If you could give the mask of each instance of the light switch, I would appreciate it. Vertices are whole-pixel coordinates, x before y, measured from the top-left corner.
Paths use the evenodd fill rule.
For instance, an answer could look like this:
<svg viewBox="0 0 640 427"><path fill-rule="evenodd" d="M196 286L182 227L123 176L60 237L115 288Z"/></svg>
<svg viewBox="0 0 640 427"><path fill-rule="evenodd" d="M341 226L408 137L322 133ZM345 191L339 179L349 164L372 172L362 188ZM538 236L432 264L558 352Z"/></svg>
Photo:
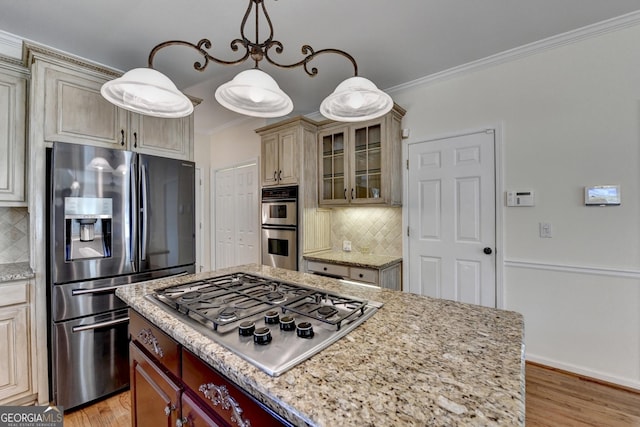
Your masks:
<svg viewBox="0 0 640 427"><path fill-rule="evenodd" d="M551 238L552 236L552 227L551 223L539 223L539 230L540 238Z"/></svg>

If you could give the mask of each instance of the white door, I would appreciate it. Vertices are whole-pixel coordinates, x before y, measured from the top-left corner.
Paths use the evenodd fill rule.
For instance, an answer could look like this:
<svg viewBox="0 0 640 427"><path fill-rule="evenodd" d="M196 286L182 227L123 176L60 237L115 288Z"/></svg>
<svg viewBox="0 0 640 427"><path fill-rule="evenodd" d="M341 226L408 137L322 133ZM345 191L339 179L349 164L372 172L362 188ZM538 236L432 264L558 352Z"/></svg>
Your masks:
<svg viewBox="0 0 640 427"><path fill-rule="evenodd" d="M259 241L260 235L259 215L260 201L258 195L258 169L256 164L235 168L235 189L236 207L235 216L236 220L235 265L239 265L251 263L260 263Z"/></svg>
<svg viewBox="0 0 640 427"><path fill-rule="evenodd" d="M495 144L493 131L477 133L413 144L408 147L409 170L408 175L408 210L409 292L430 296L492 307L496 307L495 236Z"/></svg>
<svg viewBox="0 0 640 427"><path fill-rule="evenodd" d="M215 172L215 259L215 268L219 269L243 264L260 262L259 255L260 236L259 211L260 206L259 195L258 171L257 162Z"/></svg>

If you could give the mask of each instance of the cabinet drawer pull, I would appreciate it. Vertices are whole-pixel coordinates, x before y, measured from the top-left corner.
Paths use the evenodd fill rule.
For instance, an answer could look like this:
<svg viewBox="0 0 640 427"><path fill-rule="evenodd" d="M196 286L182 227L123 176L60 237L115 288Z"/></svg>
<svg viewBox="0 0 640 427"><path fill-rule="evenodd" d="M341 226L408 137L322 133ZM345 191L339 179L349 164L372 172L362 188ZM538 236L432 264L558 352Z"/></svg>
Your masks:
<svg viewBox="0 0 640 427"><path fill-rule="evenodd" d="M121 146L124 146L125 144L125 132L122 128L121 130Z"/></svg>
<svg viewBox="0 0 640 427"><path fill-rule="evenodd" d="M347 200L347 190L345 187L344 192L344 199Z"/></svg>
<svg viewBox="0 0 640 427"><path fill-rule="evenodd" d="M351 191L351 199L353 200L355 198L354 195L354 188L352 188Z"/></svg>
<svg viewBox="0 0 640 427"><path fill-rule="evenodd" d="M189 420L187 417L183 417L183 418L176 420L176 427L181 427L188 426L189 424Z"/></svg>
<svg viewBox="0 0 640 427"><path fill-rule="evenodd" d="M278 180L279 182L282 178L281 179L282 172L283 171L279 170L278 175Z"/></svg>
<svg viewBox="0 0 640 427"><path fill-rule="evenodd" d="M209 400L216 406L220 405L223 409L232 411L231 421L237 423L239 427L251 427L250 421L243 419L243 410L232 396L230 396L227 387L223 385L218 386L212 383L200 385L199 390Z"/></svg>
<svg viewBox="0 0 640 427"><path fill-rule="evenodd" d="M171 412L176 410L176 409L175 405L171 404L168 404L164 409L164 413L167 417L171 415Z"/></svg>
<svg viewBox="0 0 640 427"><path fill-rule="evenodd" d="M133 133L134 139L134 148L137 148L137 132L135 132Z"/></svg>
<svg viewBox="0 0 640 427"><path fill-rule="evenodd" d="M273 180L276 181L277 181L277 171L274 171L273 174Z"/></svg>
<svg viewBox="0 0 640 427"><path fill-rule="evenodd" d="M147 328L140 331L137 336L140 341L144 344L153 347L153 351L158 357L163 358L165 353L159 344L158 339L154 335L151 330L152 329Z"/></svg>

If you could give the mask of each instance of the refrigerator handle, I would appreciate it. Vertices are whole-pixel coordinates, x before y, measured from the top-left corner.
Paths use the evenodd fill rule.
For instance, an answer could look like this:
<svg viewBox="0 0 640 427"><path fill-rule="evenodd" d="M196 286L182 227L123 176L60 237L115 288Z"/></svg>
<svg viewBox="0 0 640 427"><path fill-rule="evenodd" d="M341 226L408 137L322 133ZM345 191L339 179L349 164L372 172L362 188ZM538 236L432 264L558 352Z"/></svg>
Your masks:
<svg viewBox="0 0 640 427"><path fill-rule="evenodd" d="M129 244L130 262L134 263L136 259L137 237L137 222L138 224L137 215L137 201L135 196L137 193L136 184L137 180L136 165L133 161L130 164L130 189L129 200L130 220L129 224L130 232ZM134 265L134 270L137 271L137 266Z"/></svg>
<svg viewBox="0 0 640 427"><path fill-rule="evenodd" d="M141 164L141 205L142 218L140 226L141 230L141 249L140 260L146 260L148 239L148 177L146 167L144 164Z"/></svg>

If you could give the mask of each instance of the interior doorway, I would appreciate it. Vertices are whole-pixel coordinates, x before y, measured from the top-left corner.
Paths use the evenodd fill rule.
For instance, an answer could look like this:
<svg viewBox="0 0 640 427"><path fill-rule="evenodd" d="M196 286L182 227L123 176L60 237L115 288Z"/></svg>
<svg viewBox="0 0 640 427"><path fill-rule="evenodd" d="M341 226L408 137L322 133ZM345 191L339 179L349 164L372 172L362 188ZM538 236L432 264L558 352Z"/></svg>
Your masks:
<svg viewBox="0 0 640 427"><path fill-rule="evenodd" d="M260 225L259 210L260 206L259 193L258 166L256 160L228 168L215 171L214 178L214 237L214 268L217 269L251 263L260 263Z"/></svg>
<svg viewBox="0 0 640 427"><path fill-rule="evenodd" d="M407 291L418 294L493 307L498 306L498 299L496 272L496 143L494 130L485 130L478 132L458 135L408 145L407 202L407 247L408 276Z"/></svg>

